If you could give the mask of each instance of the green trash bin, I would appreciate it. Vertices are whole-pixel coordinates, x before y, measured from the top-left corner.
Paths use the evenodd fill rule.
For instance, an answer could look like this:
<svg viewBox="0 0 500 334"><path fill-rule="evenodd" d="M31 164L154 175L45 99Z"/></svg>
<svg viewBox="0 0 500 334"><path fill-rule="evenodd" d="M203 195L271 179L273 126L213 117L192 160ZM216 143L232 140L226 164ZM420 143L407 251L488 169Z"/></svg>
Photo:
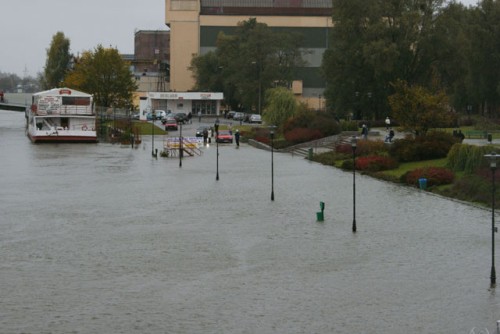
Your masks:
<svg viewBox="0 0 500 334"><path fill-rule="evenodd" d="M324 221L324 216L323 212L317 212L317 221Z"/></svg>
<svg viewBox="0 0 500 334"><path fill-rule="evenodd" d="M308 159L311 160L313 159L313 148L309 148L308 151Z"/></svg>

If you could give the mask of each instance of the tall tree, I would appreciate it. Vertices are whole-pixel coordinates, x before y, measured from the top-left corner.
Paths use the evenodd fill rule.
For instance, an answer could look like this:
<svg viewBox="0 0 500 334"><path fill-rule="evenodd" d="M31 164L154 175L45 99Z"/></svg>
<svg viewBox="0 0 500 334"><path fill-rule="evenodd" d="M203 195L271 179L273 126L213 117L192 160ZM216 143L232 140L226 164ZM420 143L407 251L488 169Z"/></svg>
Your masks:
<svg viewBox="0 0 500 334"><path fill-rule="evenodd" d="M322 67L327 83L326 96L329 104L342 116L349 112L357 111L359 118L380 118L384 116L382 112L388 110L387 97L393 93L391 83L399 78L411 83L417 83L425 86L433 78L430 65L433 61L429 40L432 34L436 14L444 0L402 0L380 1L350 0L333 0L333 17L332 41L330 49L325 52Z"/></svg>
<svg viewBox="0 0 500 334"><path fill-rule="evenodd" d="M92 51L87 51L77 60L73 69L66 77L65 82L67 87L78 89L94 95L94 100L98 106L109 107L130 107L132 104L132 98L133 92L138 88L129 69L129 64L122 59L116 48L105 48L100 45Z"/></svg>
<svg viewBox="0 0 500 334"><path fill-rule="evenodd" d="M41 84L44 89L49 89L57 87L60 87L69 68L72 56L69 51L70 49L70 40L66 38L63 32L57 32L53 37L50 47L47 50L47 55L46 64L44 70L44 74L41 81Z"/></svg>
<svg viewBox="0 0 500 334"><path fill-rule="evenodd" d="M416 135L424 135L432 128L447 127L451 122L453 118L449 110L448 98L444 91L439 91L434 93L427 88L417 85L410 86L408 83L398 79L394 84L395 93L389 97L389 102L392 109L393 116L403 130L412 132Z"/></svg>
<svg viewBox="0 0 500 334"><path fill-rule="evenodd" d="M291 117L296 113L298 109L298 105L293 93L290 90L283 87L279 87L270 89L266 93L266 99L268 103L263 113L263 118L266 123L272 125L281 126Z"/></svg>
<svg viewBox="0 0 500 334"><path fill-rule="evenodd" d="M196 80L196 89L203 90L211 90L222 89L226 100L234 108L241 106L247 109L264 110L266 89L277 86L290 86L294 76L294 71L296 67L303 65L302 54L299 47L302 36L295 34L284 34L274 31L265 24L259 23L254 18L239 23L233 34L219 33L216 50L193 58L190 67Z"/></svg>
<svg viewBox="0 0 500 334"><path fill-rule="evenodd" d="M468 38L470 42L470 52L467 57L468 63L468 73L467 92L474 104L478 105L483 112L489 116L497 116L499 112L500 100L500 45L498 42L500 39L500 2L492 0L482 0L476 8L472 10L472 23L469 27L468 34Z"/></svg>

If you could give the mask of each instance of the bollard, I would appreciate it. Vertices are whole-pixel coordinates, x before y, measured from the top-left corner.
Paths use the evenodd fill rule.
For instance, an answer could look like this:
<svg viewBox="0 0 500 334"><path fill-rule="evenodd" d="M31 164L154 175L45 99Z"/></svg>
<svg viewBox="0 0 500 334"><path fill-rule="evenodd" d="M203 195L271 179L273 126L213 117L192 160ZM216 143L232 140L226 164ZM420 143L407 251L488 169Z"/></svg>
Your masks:
<svg viewBox="0 0 500 334"><path fill-rule="evenodd" d="M324 221L324 209L325 205L324 202L320 202L320 207L321 211L316 213L317 215L317 221Z"/></svg>

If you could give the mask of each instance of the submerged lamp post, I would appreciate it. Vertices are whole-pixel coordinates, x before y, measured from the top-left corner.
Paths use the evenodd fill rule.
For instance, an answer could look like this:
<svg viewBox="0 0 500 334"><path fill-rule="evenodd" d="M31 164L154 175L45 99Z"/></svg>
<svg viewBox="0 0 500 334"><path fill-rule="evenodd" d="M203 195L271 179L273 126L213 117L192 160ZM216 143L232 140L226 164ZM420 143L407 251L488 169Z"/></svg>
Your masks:
<svg viewBox="0 0 500 334"><path fill-rule="evenodd" d="M152 156L155 157L156 157L154 146L154 135L155 121L156 115L154 109L151 115L152 115Z"/></svg>
<svg viewBox="0 0 500 334"><path fill-rule="evenodd" d="M490 279L490 288L496 288L496 282L495 259L495 233L497 230L495 226L495 195L496 189L495 182L496 160L499 156L494 152L490 154L483 155L490 160L490 166L492 174L492 224L491 228L492 238L492 261Z"/></svg>
<svg viewBox="0 0 500 334"><path fill-rule="evenodd" d="M355 154L357 146L357 139L354 135L351 139L351 144L353 156L353 222L352 229L353 233L355 233L357 229L356 224L356 194L355 173L356 169L355 158Z"/></svg>
<svg viewBox="0 0 500 334"><path fill-rule="evenodd" d="M179 121L180 126L179 141L179 167L182 167L183 147L182 130L183 121Z"/></svg>
<svg viewBox="0 0 500 334"><path fill-rule="evenodd" d="M219 126L219 119L218 116L215 122L214 127L216 134L215 140L216 142L216 179L218 182L219 178L219 153L218 146L219 140L218 142Z"/></svg>
<svg viewBox="0 0 500 334"><path fill-rule="evenodd" d="M274 201L274 160L273 156L274 148L274 137L275 133L273 127L270 132L271 146L271 201Z"/></svg>

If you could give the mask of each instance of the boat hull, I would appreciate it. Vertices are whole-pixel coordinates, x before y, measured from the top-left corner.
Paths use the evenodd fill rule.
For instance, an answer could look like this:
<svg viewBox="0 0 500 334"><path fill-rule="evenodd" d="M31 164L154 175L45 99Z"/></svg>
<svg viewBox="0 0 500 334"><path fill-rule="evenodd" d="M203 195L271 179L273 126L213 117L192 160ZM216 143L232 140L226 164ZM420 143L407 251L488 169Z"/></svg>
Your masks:
<svg viewBox="0 0 500 334"><path fill-rule="evenodd" d="M34 135L28 134L29 139L34 143L55 142L59 142L68 143L72 142L77 143L97 143L98 141L97 136L89 136L67 135Z"/></svg>

